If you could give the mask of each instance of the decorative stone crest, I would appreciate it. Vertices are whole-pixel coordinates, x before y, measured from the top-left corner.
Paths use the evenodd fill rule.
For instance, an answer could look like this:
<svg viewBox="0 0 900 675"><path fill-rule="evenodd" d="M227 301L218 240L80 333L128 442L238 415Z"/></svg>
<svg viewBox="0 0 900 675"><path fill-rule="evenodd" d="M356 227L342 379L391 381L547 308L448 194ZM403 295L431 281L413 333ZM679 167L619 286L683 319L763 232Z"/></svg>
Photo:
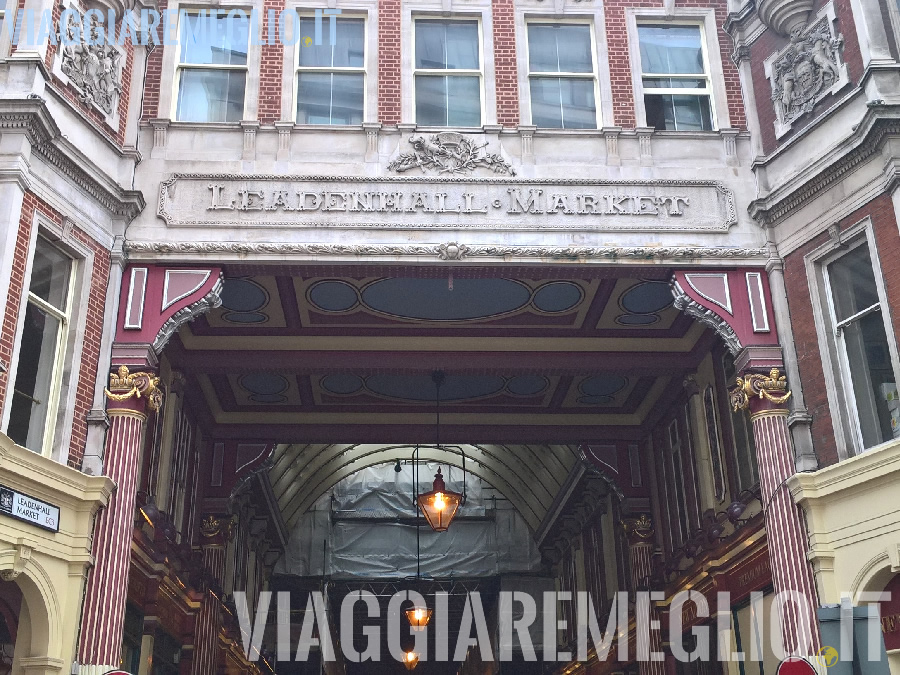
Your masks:
<svg viewBox="0 0 900 675"><path fill-rule="evenodd" d="M438 254L441 260L462 260L466 255L469 249L466 245L455 242L449 242L440 245L438 248Z"/></svg>
<svg viewBox="0 0 900 675"><path fill-rule="evenodd" d="M122 53L100 35L100 31L104 30L96 18L96 14L91 14L90 35L85 35L83 17L79 10L73 7L66 7L64 14L66 24L59 27L60 57L58 62L61 73L68 82L78 90L81 101L102 111L107 118L117 118L118 101L122 91Z"/></svg>
<svg viewBox="0 0 900 675"><path fill-rule="evenodd" d="M467 174L480 167L488 168L495 173L515 176L516 172L508 162L497 153L484 152L488 143L478 145L470 139L456 132L443 132L432 135L429 139L423 136L413 136L408 139L413 146L412 152L401 153L389 164L387 169L401 173L417 167L424 172L434 171L438 173Z"/></svg>
<svg viewBox="0 0 900 675"><path fill-rule="evenodd" d="M791 397L791 392L787 390L786 377L780 374L779 369L773 368L768 375L753 373L736 379L736 387L730 391L730 401L735 411L748 409L752 398L758 398L779 405L784 404Z"/></svg>
<svg viewBox="0 0 900 675"><path fill-rule="evenodd" d="M843 36L835 32L833 8L829 4L809 27L795 26L791 33L789 46L765 62L766 75L770 80L772 88L772 99L776 114L776 138L788 132L794 121L811 112L816 104L826 96L836 92L849 82L847 67L842 61Z"/></svg>
<svg viewBox="0 0 900 675"><path fill-rule="evenodd" d="M159 410L163 399L162 391L159 387L160 379L151 373L142 372L130 373L127 366L121 365L117 372L110 375L110 386L105 391L107 397L111 400L119 402L128 400L133 397L137 398L146 397L148 407L152 410Z"/></svg>

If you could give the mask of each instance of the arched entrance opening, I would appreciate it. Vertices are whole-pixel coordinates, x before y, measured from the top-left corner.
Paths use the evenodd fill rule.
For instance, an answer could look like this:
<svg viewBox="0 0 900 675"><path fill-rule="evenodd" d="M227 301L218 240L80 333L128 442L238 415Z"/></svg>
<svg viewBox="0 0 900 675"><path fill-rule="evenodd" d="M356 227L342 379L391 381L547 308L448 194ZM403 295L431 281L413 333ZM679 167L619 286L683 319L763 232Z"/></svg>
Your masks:
<svg viewBox="0 0 900 675"><path fill-rule="evenodd" d="M662 266L491 266L271 265L235 262L207 270L135 264L122 294L123 311L114 359L130 370L113 374L111 411L123 420L119 439L137 438L127 425L140 418L144 444L126 446L134 464L135 548L121 602L142 634L131 645L146 657L162 640L174 645L169 660L183 672L331 672L392 672L400 663L356 665L339 650L333 663L323 658L324 645L309 648L298 662L296 642L321 593L322 615L309 636L340 635L339 619L346 593L366 591L389 604L387 590L418 591L433 597L458 581L485 588L487 632L496 634L503 591L590 593L601 622L612 612L617 592L697 590L706 595L725 584L744 600L806 564L799 550L769 566L761 505L796 529L790 503L776 489L792 461L781 359L766 273L752 269L686 271ZM433 558L426 578L412 581L409 538L416 528L411 496L423 486L406 485L410 500L389 495L417 444L423 465L461 468L448 443L464 448L471 480L508 507L506 548L521 547L520 567L505 571L499 547L491 569L470 564L486 555L482 539L461 540L457 564ZM482 672L488 660L496 672L546 672L547 663L575 662L578 616L572 603L552 609L558 618L536 632L539 659L529 662L523 641L516 643L513 667L471 648L441 659L420 658L419 672ZM460 511L460 528L496 529L499 511L475 500ZM278 633L275 591L292 591L286 633ZM813 625L809 606L791 618L789 640ZM710 618L688 612L669 642ZM437 430L434 370L445 372ZM659 665L639 664L635 650L622 667L655 673ZM257 608L272 620L255 643ZM650 607L652 621L669 617L666 602ZM112 659L113 651L96 657L83 640L82 658ZM743 387L730 398L729 388L738 374ZM649 646L660 649L664 635L656 634ZM155 305L169 308L157 316L146 309Z"/></svg>

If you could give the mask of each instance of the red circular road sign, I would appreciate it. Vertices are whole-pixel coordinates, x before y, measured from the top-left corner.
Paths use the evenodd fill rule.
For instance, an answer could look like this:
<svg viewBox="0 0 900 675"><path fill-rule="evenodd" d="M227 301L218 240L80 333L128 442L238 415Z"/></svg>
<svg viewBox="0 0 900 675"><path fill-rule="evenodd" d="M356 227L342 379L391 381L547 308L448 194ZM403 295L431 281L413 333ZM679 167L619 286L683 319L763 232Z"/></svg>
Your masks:
<svg viewBox="0 0 900 675"><path fill-rule="evenodd" d="M817 671L809 661L801 657L795 656L786 659L779 664L777 671L777 675L817 675Z"/></svg>

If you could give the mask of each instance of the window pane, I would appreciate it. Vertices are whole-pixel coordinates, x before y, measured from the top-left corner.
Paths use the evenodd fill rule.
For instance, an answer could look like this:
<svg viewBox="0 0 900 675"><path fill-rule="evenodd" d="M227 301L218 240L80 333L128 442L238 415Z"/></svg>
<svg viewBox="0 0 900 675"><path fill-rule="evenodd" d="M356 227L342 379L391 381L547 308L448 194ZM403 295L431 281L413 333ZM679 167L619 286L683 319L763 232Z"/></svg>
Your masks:
<svg viewBox="0 0 900 675"><path fill-rule="evenodd" d="M835 314L838 322L842 321L879 302L878 294L868 246L863 245L856 248L829 265L828 269Z"/></svg>
<svg viewBox="0 0 900 675"><path fill-rule="evenodd" d="M330 24L328 19L322 21L322 44L305 46L302 41L303 37L315 38L315 19L310 17L301 17L300 22L300 33L301 37L299 63L300 67L347 67L362 68L364 51L364 21L360 19L336 19L336 43L333 47L330 43Z"/></svg>
<svg viewBox="0 0 900 675"><path fill-rule="evenodd" d="M480 82L478 77L427 76L416 76L416 120L418 124L428 126L481 126L481 115Z"/></svg>
<svg viewBox="0 0 900 675"><path fill-rule="evenodd" d="M594 96L594 80L571 78L531 78L532 123L539 127L554 128L596 128L596 112Z"/></svg>
<svg viewBox="0 0 900 675"><path fill-rule="evenodd" d="M593 72L593 61L591 48L590 27L586 25L544 24L528 24L529 52L529 68L531 72Z"/></svg>
<svg viewBox="0 0 900 675"><path fill-rule="evenodd" d="M699 131L707 131L712 129L712 123L709 96L671 95L651 95L644 96L646 117L648 125L658 130Z"/></svg>
<svg viewBox="0 0 900 675"><path fill-rule="evenodd" d="M300 73L298 77L298 98L297 121L302 124L356 125L362 123L363 109L363 87L364 78L362 74L339 73Z"/></svg>
<svg viewBox="0 0 900 675"><path fill-rule="evenodd" d="M642 25L638 27L639 35L642 73L705 74L702 52L700 27L696 26L663 25Z"/></svg>
<svg viewBox="0 0 900 675"><path fill-rule="evenodd" d="M842 330L842 337L846 347L849 369L856 401L864 447L868 448L891 439L894 435L891 430L892 413L896 420L895 427L900 435L900 411L889 410L882 385L887 384L894 388L894 377L882 313L877 311L852 322Z"/></svg>
<svg viewBox="0 0 900 675"><path fill-rule="evenodd" d="M245 71L189 69L183 69L181 73L177 110L177 120L192 122L239 122L243 118L245 79Z"/></svg>
<svg viewBox="0 0 900 675"><path fill-rule="evenodd" d="M72 261L61 252L43 239L38 237L34 256L29 291L65 313Z"/></svg>
<svg viewBox="0 0 900 675"><path fill-rule="evenodd" d="M36 452L41 452L44 439L55 358L60 328L59 320L29 302L26 311L8 429L8 434L16 443Z"/></svg>
<svg viewBox="0 0 900 675"><path fill-rule="evenodd" d="M183 24L181 32L181 63L228 65L246 65L249 36L249 22L234 16L230 21L227 16L213 17L209 15L190 14L182 16Z"/></svg>
<svg viewBox="0 0 900 675"><path fill-rule="evenodd" d="M700 79L690 78L643 78L643 85L645 89L660 88L678 88L705 89L708 81L704 78Z"/></svg>
<svg viewBox="0 0 900 675"><path fill-rule="evenodd" d="M433 69L466 69L479 70L478 22L458 21L447 22L426 20L418 20L415 25L416 37L416 68Z"/></svg>

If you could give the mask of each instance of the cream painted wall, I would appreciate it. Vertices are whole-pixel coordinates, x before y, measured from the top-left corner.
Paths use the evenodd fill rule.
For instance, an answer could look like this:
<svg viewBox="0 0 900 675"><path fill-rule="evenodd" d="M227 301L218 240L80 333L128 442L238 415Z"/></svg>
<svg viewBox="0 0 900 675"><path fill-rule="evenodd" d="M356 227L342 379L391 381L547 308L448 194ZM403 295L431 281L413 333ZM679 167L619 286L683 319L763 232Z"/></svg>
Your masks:
<svg viewBox="0 0 900 675"><path fill-rule="evenodd" d="M85 576L92 559L90 548L94 517L99 508L107 504L114 485L110 478L89 476L15 445L7 436L0 434L0 484L56 506L60 508L59 531L54 533L0 514L0 575L4 580L17 583L23 595L23 607L20 611L18 637L14 655L16 666L14 672L29 675L44 675L70 673L74 659Z"/></svg>
<svg viewBox="0 0 900 675"><path fill-rule="evenodd" d="M876 447L863 454L813 473L795 475L787 482L792 496L805 512L810 546L810 559L814 569L820 604L839 604L842 594L850 594L856 605L859 592L881 592L891 578L900 572L900 505L897 498L900 475L900 439ZM888 655L892 675L900 675L900 653Z"/></svg>

